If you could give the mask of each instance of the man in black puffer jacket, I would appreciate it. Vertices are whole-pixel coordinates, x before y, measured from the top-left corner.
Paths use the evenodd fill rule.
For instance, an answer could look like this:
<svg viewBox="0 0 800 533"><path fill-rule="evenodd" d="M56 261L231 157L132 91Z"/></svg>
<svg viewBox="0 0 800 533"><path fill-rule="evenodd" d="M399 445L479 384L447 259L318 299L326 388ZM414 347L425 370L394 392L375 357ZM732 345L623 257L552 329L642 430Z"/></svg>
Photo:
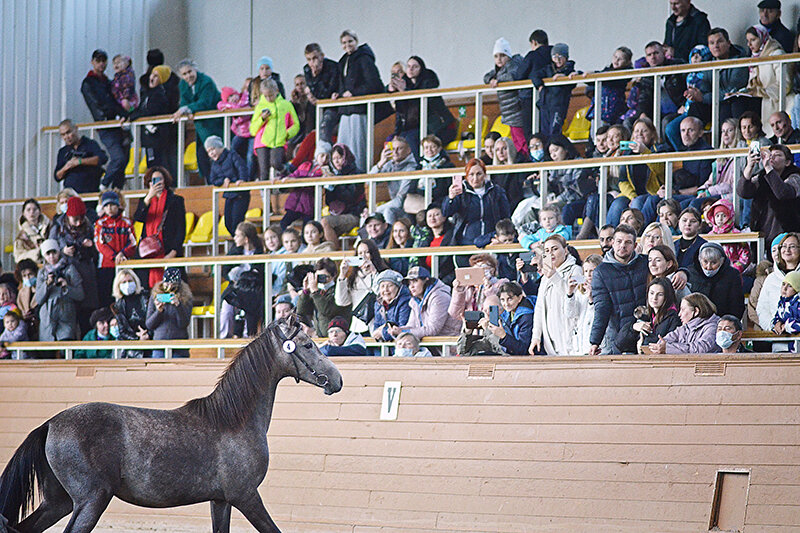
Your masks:
<svg viewBox="0 0 800 533"><path fill-rule="evenodd" d="M126 112L115 99L111 91L111 82L104 74L108 59L105 51L98 49L93 52L91 61L92 69L84 79L81 85L81 92L95 121L117 120L127 116ZM120 189L124 188L125 180L124 171L129 159L127 136L121 128L105 128L98 130L98 134L109 156L109 160L104 177L101 182L101 188L114 187Z"/></svg>
<svg viewBox="0 0 800 533"><path fill-rule="evenodd" d="M635 351L635 346L617 346L617 332L624 330L635 320L633 312L636 306L641 305L645 302L647 286L648 262L645 256L637 254L635 250L636 232L631 226L621 224L615 228L612 250L605 255L603 262L594 271L591 284L595 310L595 314L590 336L591 345L589 355L600 355L600 346L606 337L607 351L615 354Z"/></svg>
<svg viewBox="0 0 800 533"><path fill-rule="evenodd" d="M699 10L692 5L690 0L671 0L670 6L673 13L666 22L664 45L673 49L672 57L683 59L688 59L689 51L696 45L701 44L705 45L710 26L707 14Z"/></svg>

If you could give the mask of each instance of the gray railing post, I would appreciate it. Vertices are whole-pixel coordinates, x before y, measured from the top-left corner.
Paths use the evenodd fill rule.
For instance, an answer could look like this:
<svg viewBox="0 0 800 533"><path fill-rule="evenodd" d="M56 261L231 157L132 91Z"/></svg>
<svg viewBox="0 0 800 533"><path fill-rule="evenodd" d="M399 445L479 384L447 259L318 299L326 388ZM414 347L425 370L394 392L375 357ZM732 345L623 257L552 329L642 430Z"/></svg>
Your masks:
<svg viewBox="0 0 800 533"><path fill-rule="evenodd" d="M421 156L423 155L422 148L422 141L427 134L428 114L428 96L422 96L420 103L420 117L419 130L420 128L419 137L420 142L419 145L416 149ZM415 148L411 146L412 150Z"/></svg>
<svg viewBox="0 0 800 533"><path fill-rule="evenodd" d="M654 91L653 114L653 122L658 132L661 130L661 102L662 96L661 77L657 74L653 76Z"/></svg>
<svg viewBox="0 0 800 533"><path fill-rule="evenodd" d="M665 162L665 198L672 198L673 194L673 165L671 161Z"/></svg>
<svg viewBox="0 0 800 533"><path fill-rule="evenodd" d="M221 285L223 280L221 273L221 264L215 263L212 270L213 274L213 308L214 312L213 319L213 326L214 330L211 338L219 338L219 334L221 322L220 318L221 302Z"/></svg>
<svg viewBox="0 0 800 533"><path fill-rule="evenodd" d="M608 201L607 197L608 191L608 167L604 165L605 166L600 166L600 179L598 185L598 193L599 197L598 199L599 211L598 220L595 225L599 228L605 224L608 205ZM597 112L594 118L598 118Z"/></svg>
<svg viewBox="0 0 800 533"><path fill-rule="evenodd" d="M184 148L186 131L185 130L186 120L182 118L178 120L177 127L178 132L177 151L177 187L181 188L186 186L185 171L185 163L184 158L185 146Z"/></svg>
<svg viewBox="0 0 800 533"><path fill-rule="evenodd" d="M371 101L367 103L367 131L365 155L365 166L364 171L368 172L373 163L374 139L375 128L374 127L374 122L375 106L374 102Z"/></svg>
<svg viewBox="0 0 800 533"><path fill-rule="evenodd" d="M592 139L596 138L596 133L600 125L602 112L601 114L602 99L601 101L602 81L597 79L595 83L594 106L594 118L592 122Z"/></svg>
<svg viewBox="0 0 800 533"><path fill-rule="evenodd" d="M720 115L719 104L719 84L720 86L719 77L720 71L717 67L712 70L711 120L711 128L712 146L715 147L719 146Z"/></svg>

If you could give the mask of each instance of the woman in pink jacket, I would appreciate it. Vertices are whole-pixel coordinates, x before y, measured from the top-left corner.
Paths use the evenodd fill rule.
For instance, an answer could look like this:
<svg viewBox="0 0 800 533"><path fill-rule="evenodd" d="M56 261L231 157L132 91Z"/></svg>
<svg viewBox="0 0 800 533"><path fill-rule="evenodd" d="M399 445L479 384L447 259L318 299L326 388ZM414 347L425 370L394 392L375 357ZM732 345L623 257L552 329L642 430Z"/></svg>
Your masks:
<svg viewBox="0 0 800 533"><path fill-rule="evenodd" d="M649 345L650 353L659 354L667 353L674 354L715 353L719 351L716 341L716 331L719 318L716 314L716 309L713 303L704 295L700 293L691 293L681 301L679 316L683 325L668 334L657 342Z"/></svg>
<svg viewBox="0 0 800 533"><path fill-rule="evenodd" d="M471 267L482 267L485 272L484 282L479 286L463 286L455 279L452 284L453 288L452 297L448 309L449 315L460 322L466 310L481 310L486 297L490 295L496 295L500 287L509 280L496 278L499 267L498 259L492 254L481 253L470 256L469 263Z"/></svg>
<svg viewBox="0 0 800 533"><path fill-rule="evenodd" d="M449 287L439 280L431 277L430 271L423 267L412 267L404 281L408 286L412 297L410 301L411 312L407 325L403 330L412 333L419 339L430 336L448 336L459 335L461 328L461 321L451 316L446 312L451 300Z"/></svg>

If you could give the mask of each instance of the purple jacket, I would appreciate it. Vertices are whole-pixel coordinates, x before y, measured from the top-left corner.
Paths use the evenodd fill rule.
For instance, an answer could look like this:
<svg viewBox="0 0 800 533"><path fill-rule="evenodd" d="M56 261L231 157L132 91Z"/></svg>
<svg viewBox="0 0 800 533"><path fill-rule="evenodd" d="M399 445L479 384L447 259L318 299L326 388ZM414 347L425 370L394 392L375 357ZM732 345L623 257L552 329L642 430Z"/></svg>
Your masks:
<svg viewBox="0 0 800 533"><path fill-rule="evenodd" d="M719 317L715 314L706 319L699 317L694 318L686 324L679 327L663 338L666 342L666 353L670 354L715 353L721 351L716 343L716 334Z"/></svg>
<svg viewBox="0 0 800 533"><path fill-rule="evenodd" d="M447 312L451 299L450 288L438 279L434 284L426 289L421 301L414 297L410 299L411 313L407 325L407 329L418 338L429 336L446 336L459 335L461 328L461 320L453 317Z"/></svg>

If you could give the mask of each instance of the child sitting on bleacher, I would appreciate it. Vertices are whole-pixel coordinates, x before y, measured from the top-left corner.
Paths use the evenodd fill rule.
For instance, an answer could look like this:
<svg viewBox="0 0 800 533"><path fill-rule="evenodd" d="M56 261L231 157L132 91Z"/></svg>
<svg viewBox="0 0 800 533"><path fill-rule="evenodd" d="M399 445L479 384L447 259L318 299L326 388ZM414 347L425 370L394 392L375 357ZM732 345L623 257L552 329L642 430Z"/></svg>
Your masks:
<svg viewBox="0 0 800 533"><path fill-rule="evenodd" d="M781 286L781 294L778 305L778 309L772 322L772 330L779 335L787 335L800 333L800 295L797 294L800 289L800 271L792 271L785 276ZM788 345L791 352L796 353L798 347L796 342L793 342Z"/></svg>
<svg viewBox="0 0 800 533"><path fill-rule="evenodd" d="M3 323L4 329L0 336L0 359L19 358L26 358L23 351L18 357L16 352L12 353L5 347L5 343L24 341L28 341L27 328L27 324L21 318L19 312L15 309L7 312L3 318Z"/></svg>
<svg viewBox="0 0 800 533"><path fill-rule="evenodd" d="M741 233L734 225L734 215L732 203L726 199L720 199L712 205L708 214L708 219L712 227L711 234ZM740 273L744 272L750 263L751 254L749 245L745 243L722 244L726 255L730 261L732 266L737 269Z"/></svg>
<svg viewBox="0 0 800 533"><path fill-rule="evenodd" d="M284 215L281 221L281 228L284 229L297 219L305 223L313 218L314 187L295 187L290 189L284 204ZM298 168L287 177L280 180L285 181L293 178L318 177L323 175L323 169L329 165L331 148L330 144L324 141L318 141L313 161L306 161L300 164Z"/></svg>
<svg viewBox="0 0 800 533"><path fill-rule="evenodd" d="M526 230L532 229L530 224L524 225L521 229L522 236L519 240L523 247L530 249L533 244L540 241L543 241L553 234L557 234L561 235L569 241L572 237L572 229L566 226L561 223L561 211L559 207L555 205L549 204L540 209L539 214L539 229L531 233L526 233Z"/></svg>
<svg viewBox="0 0 800 533"><path fill-rule="evenodd" d="M115 73L111 85L111 91L114 97L117 101L126 111L130 111L134 109L138 106L139 102L135 87L136 81L135 74L132 67L130 57L119 54L113 58L113 66Z"/></svg>

